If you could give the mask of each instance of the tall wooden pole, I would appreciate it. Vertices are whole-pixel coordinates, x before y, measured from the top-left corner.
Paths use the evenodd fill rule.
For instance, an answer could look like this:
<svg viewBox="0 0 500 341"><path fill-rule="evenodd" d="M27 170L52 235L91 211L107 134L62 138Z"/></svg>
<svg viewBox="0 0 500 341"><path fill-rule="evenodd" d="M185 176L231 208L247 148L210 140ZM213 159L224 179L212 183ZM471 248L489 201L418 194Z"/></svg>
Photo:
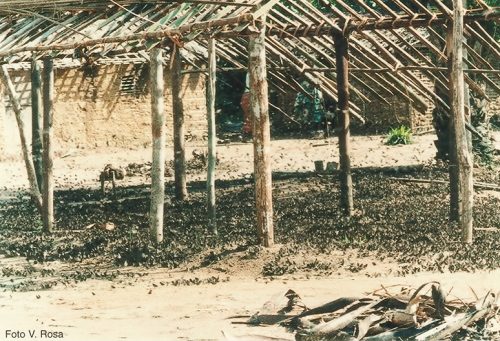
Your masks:
<svg viewBox="0 0 500 341"><path fill-rule="evenodd" d="M256 21L256 25L260 32L258 35L250 37L249 46L249 72L251 107L251 111L253 122L254 166L255 190L257 225L260 240L263 246L269 247L274 244L273 214L272 195L272 177L270 153L270 127L267 74L266 65L265 32L265 22L264 18L260 21Z"/></svg>
<svg viewBox="0 0 500 341"><path fill-rule="evenodd" d="M33 201L39 212L42 212L42 196L37 181L35 169L29 152L29 148L26 135L26 129L22 114L22 109L20 103L6 66L2 64L1 71L1 77L10 98L15 115L18 127L20 138L22 151L30 187L30 194Z"/></svg>
<svg viewBox="0 0 500 341"><path fill-rule="evenodd" d="M454 119L452 103L453 90L452 63L453 41L454 34L453 31L453 26L450 21L447 26L446 37L446 48L448 72L448 87L450 90L449 95L450 101L449 130L448 155L449 161L450 205L449 217L450 221L459 222L459 185L458 162L455 145L456 145L456 141L454 127Z"/></svg>
<svg viewBox="0 0 500 341"><path fill-rule="evenodd" d="M467 134L465 126L464 99L464 83L463 60L463 24L464 8L462 0L453 0L454 7L453 16L453 25L451 57L451 105L453 128L456 143L451 146L456 154L459 190L458 195L459 226L462 230L462 237L464 242L468 243L472 243L473 235L473 217L472 213L473 205L473 159L468 147Z"/></svg>
<svg viewBox="0 0 500 341"><path fill-rule="evenodd" d="M53 167L53 147L52 145L53 131L52 127L53 123L54 89L54 71L52 58L48 57L44 59L43 82L43 105L44 109L43 126L43 210L43 227L45 232L52 232L54 225L54 196Z"/></svg>
<svg viewBox="0 0 500 341"><path fill-rule="evenodd" d="M42 143L42 123L43 104L42 95L42 83L40 67L36 60L33 58L31 65L31 96L32 118L32 155L34 167L38 184L39 190L42 191L43 177L42 152L43 148Z"/></svg>
<svg viewBox="0 0 500 341"><path fill-rule="evenodd" d="M188 196L187 188L186 173L185 139L184 132L184 116L182 99L181 94L182 76L181 71L182 67L180 51L177 45L173 44L172 48L170 66L171 64L171 79L173 112L174 134L174 155L175 191L176 199L181 200L186 200Z"/></svg>
<svg viewBox="0 0 500 341"><path fill-rule="evenodd" d="M215 176L216 160L216 135L215 112L216 86L216 43L215 39L210 39L208 46L208 59L209 73L207 89L207 109L208 131L208 154L207 187L207 208L210 228L215 235L217 233L216 216Z"/></svg>
<svg viewBox="0 0 500 341"><path fill-rule="evenodd" d="M464 91L465 121L472 125L472 116L471 99L469 86L467 82L464 82ZM469 58L468 57L468 51L465 47L463 50L463 66L464 72L467 72L469 69L467 62ZM469 151L472 155L473 151L472 138L472 134L468 129L466 130L467 136L467 140ZM467 6L467 0L462 0L462 4L465 9ZM463 39L464 44L468 44L465 35Z"/></svg>
<svg viewBox="0 0 500 341"><path fill-rule="evenodd" d="M340 204L346 215L350 216L353 212L353 194L350 155L350 126L349 103L349 83L348 76L349 72L348 65L349 61L348 48L348 38L343 35L334 35L334 39L336 55L337 81L339 117L340 131L339 138L340 160L340 194L341 200Z"/></svg>
<svg viewBox="0 0 500 341"><path fill-rule="evenodd" d="M154 48L151 52L150 59L150 73L151 95L152 117L152 138L153 146L151 176L151 195L150 218L150 233L152 240L160 244L163 240L164 192L165 151L166 137L164 99L163 57L162 49L158 48Z"/></svg>

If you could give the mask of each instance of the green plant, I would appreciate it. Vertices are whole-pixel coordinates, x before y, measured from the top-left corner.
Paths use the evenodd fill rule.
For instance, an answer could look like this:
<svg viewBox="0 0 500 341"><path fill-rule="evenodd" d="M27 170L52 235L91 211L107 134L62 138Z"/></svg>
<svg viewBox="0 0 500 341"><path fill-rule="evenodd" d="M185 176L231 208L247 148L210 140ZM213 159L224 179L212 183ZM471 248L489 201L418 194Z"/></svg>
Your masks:
<svg viewBox="0 0 500 341"><path fill-rule="evenodd" d="M410 144L412 136L411 129L405 126L401 126L396 128L392 128L388 133L386 143L387 145Z"/></svg>

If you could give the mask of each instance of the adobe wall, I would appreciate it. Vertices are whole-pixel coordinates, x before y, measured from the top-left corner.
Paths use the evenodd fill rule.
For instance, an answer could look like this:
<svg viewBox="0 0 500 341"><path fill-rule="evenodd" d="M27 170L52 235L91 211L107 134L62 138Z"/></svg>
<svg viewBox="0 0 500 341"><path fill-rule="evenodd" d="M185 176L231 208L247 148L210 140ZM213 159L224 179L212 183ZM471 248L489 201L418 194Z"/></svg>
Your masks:
<svg viewBox="0 0 500 341"><path fill-rule="evenodd" d="M409 127L414 132L430 131L433 127L432 122L432 112L435 106L434 102L431 99L421 96L427 106L427 110L424 111L418 108L402 96L397 95L385 98L388 103L378 100L373 101L367 104L359 103L359 106L365 110L363 114L367 120L367 129L370 131L384 134L388 132L390 128L397 127L403 125ZM434 87L433 81L420 72L416 71L413 74L427 87L433 89Z"/></svg>
<svg viewBox="0 0 500 341"><path fill-rule="evenodd" d="M369 131L384 134L388 132L390 128L394 128L403 125L412 129L413 132L427 131L432 128L432 111L434 104L430 100L427 104L429 108L424 112L418 109L401 97L394 96L385 99L388 103L380 101L373 101L364 106L364 110L363 115L367 121L366 127Z"/></svg>
<svg viewBox="0 0 500 341"><path fill-rule="evenodd" d="M490 88L488 88L487 91L488 96L492 99L487 108L489 116L497 115L500 115L500 96Z"/></svg>
<svg viewBox="0 0 500 341"><path fill-rule="evenodd" d="M54 133L56 153L64 153L72 149L94 149L106 147L137 148L151 145L151 102L149 92L149 79L147 67L130 65L118 65L116 66L102 66L93 72L93 77L85 74L79 69L59 69L55 71ZM206 114L205 77L201 74L183 74L182 90L186 127L185 132L188 141L201 141L207 133ZM14 115L9 101L3 95L5 105L0 104L0 151L3 147L3 158L20 156L19 139ZM23 112L29 135L31 133L31 114L29 73L24 71L11 71L11 76L21 97ZM165 72L165 106L167 117L167 144L172 144L173 129L172 124L172 111L169 74Z"/></svg>

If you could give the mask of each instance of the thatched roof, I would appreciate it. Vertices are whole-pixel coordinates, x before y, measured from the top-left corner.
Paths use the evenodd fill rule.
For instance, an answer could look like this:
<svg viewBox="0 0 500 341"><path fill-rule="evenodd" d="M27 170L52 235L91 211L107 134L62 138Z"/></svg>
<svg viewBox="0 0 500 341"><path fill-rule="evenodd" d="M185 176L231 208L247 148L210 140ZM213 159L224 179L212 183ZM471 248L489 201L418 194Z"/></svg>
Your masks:
<svg viewBox="0 0 500 341"><path fill-rule="evenodd" d="M442 0L432 0L430 6L423 6L419 0L372 0L370 7L362 0L350 1L351 5L341 1L320 0L325 9L321 12L306 0L235 0L219 1L201 0L179 1L123 1L3 0L0 4L0 56L5 64L18 65L49 54L63 60L88 57L99 63L124 63L148 61L147 51L167 37L187 49L186 62L196 68L204 68L207 37L219 37L219 58L236 69L244 69L247 64L247 36L255 31L253 21L262 19L266 12L269 78L277 89L293 89L301 92L301 79L320 80L322 89L328 95L336 99L335 58L332 34L350 31L351 91L356 104L352 107L355 114L361 113L360 105L375 99L382 101L389 96L398 96L407 100L423 111L429 101L440 100L427 82L436 82L446 89L448 82L446 72L447 58L444 49L451 10ZM500 90L500 43L488 33L486 25L496 25L500 16L499 8L491 8L481 0L477 0L474 8L469 8L465 16L468 59L467 68L477 70L473 77L469 72L465 79L478 96L488 96L479 83L483 83L498 94Z"/></svg>

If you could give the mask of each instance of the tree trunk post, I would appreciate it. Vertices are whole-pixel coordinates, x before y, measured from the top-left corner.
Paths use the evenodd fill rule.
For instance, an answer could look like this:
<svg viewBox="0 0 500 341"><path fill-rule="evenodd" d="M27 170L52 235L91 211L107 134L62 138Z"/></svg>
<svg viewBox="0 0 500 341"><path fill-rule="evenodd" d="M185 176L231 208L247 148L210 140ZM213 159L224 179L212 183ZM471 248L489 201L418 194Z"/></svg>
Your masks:
<svg viewBox="0 0 500 341"><path fill-rule="evenodd" d="M52 127L53 123L54 87L54 71L52 58L48 57L44 59L43 80L43 106L44 110L43 125L43 227L44 231L48 233L52 231L54 226L54 193L53 170L53 147L52 145L53 131Z"/></svg>
<svg viewBox="0 0 500 341"><path fill-rule="evenodd" d="M171 70L172 106L173 110L174 131L173 135L174 141L174 161L175 183L175 194L177 200L186 200L188 197L186 175L186 164L184 126L184 113L182 99L181 95L182 77L181 71L182 67L180 49L177 45L172 44L171 61L170 60Z"/></svg>
<svg viewBox="0 0 500 341"><path fill-rule="evenodd" d="M450 102L449 127L449 151L448 155L449 159L449 173L450 203L449 220L452 221L458 222L459 218L459 190L458 167L458 162L455 145L456 145L456 141L454 127L454 119L452 99L453 86L452 67L453 32L453 26L450 21L447 26L446 37L446 50L447 56L448 78L448 83Z"/></svg>
<svg viewBox="0 0 500 341"><path fill-rule="evenodd" d="M31 63L31 96L32 118L32 157L38 185L40 191L42 191L43 185L43 168L42 155L43 151L42 138L42 115L43 111L42 88L42 83L40 67L36 60L34 58Z"/></svg>
<svg viewBox="0 0 500 341"><path fill-rule="evenodd" d="M151 179L151 195L150 218L150 234L153 241L160 244L163 240L163 235L164 199L165 195L164 188L165 181L164 177L165 167L165 154L166 136L164 100L163 56L162 48L154 48L150 54L150 74L152 117L152 141L153 147L152 156Z"/></svg>
<svg viewBox="0 0 500 341"><path fill-rule="evenodd" d="M464 81L464 93L465 119L468 123L472 125L472 109L471 102L470 89L468 83ZM467 62L468 58L468 52L467 48L463 48L463 68L466 73L469 68ZM468 130L466 130L467 137L467 141L470 154L473 155L472 133ZM467 0L462 0L462 4L465 9L467 6ZM467 44L467 40L464 35L463 40L464 44Z"/></svg>
<svg viewBox="0 0 500 341"><path fill-rule="evenodd" d="M465 103L464 96L463 48L463 23L464 9L462 0L453 0L454 5L452 39L450 59L451 71L450 75L451 109L451 113L455 143L450 146L456 156L458 180L458 222L462 232L462 238L465 243L472 243L473 235L473 217L472 213L473 205L473 163L472 156L468 147L467 134L465 126L465 118L464 107Z"/></svg>
<svg viewBox="0 0 500 341"><path fill-rule="evenodd" d="M334 39L336 55L337 81L339 117L339 122L341 130L339 136L340 170L340 205L346 215L351 216L353 212L353 189L351 171L351 165L350 156L351 152L350 143L350 125L349 102L349 82L348 78L349 72L348 65L349 61L348 46L348 37L344 35L334 35Z"/></svg>
<svg viewBox="0 0 500 341"><path fill-rule="evenodd" d="M208 156L207 179L207 207L209 222L212 233L217 234L216 215L215 173L216 163L216 134L215 111L216 87L216 52L216 42L213 38L208 41L208 58L209 74L207 88L207 109L208 131Z"/></svg>
<svg viewBox="0 0 500 341"><path fill-rule="evenodd" d="M22 114L22 109L20 104L13 84L7 69L6 65L2 65L1 70L1 77L10 98L15 115L18 127L20 138L22 151L29 182L30 190L30 195L39 212L42 213L42 197L38 183L32 158L31 157L26 135L26 129Z"/></svg>
<svg viewBox="0 0 500 341"><path fill-rule="evenodd" d="M249 46L249 71L251 110L253 125L254 163L255 195L258 233L263 246L269 247L274 244L273 214L272 191L272 176L270 152L270 127L267 74L266 65L265 32L265 16L261 20L256 22L256 26L261 31L258 35L250 37Z"/></svg>

